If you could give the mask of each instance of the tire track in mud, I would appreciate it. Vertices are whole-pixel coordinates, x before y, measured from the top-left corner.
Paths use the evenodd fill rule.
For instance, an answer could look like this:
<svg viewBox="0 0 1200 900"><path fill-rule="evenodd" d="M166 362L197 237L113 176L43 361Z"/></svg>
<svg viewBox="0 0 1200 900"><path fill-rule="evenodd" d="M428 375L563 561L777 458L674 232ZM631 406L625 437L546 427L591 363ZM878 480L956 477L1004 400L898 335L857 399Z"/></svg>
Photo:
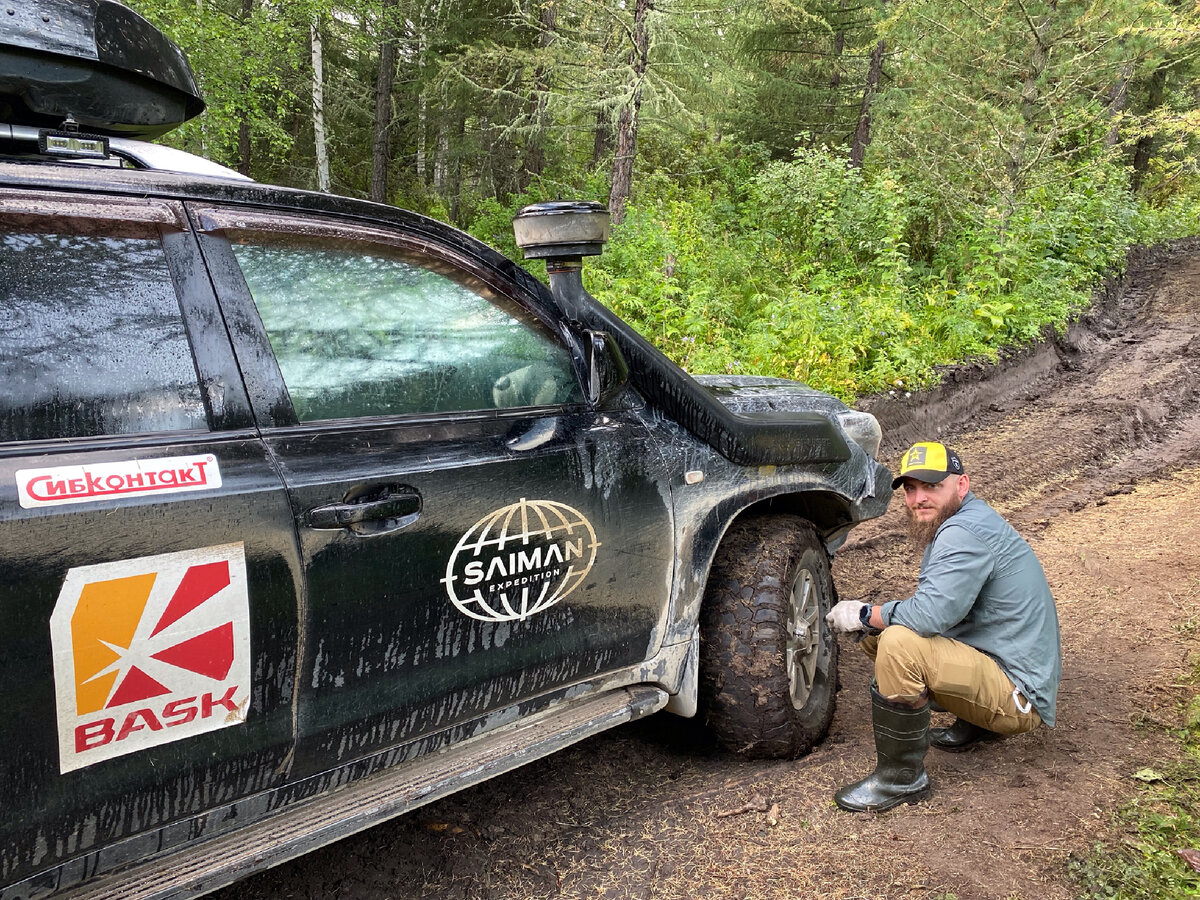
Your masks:
<svg viewBox="0 0 1200 900"><path fill-rule="evenodd" d="M884 397L865 404L885 423L884 459L894 470L904 449L915 440L942 439L954 446L975 478L973 488L1018 526L1033 525L1116 493L1127 493L1136 481L1200 460L1200 242L1188 242L1173 253L1157 254L1122 280L1129 286L1109 297L1060 338L1053 339L994 368L962 367L951 375L950 386L907 402ZM848 558L855 550L903 537L903 509L897 502L886 516L858 528L838 556Z"/></svg>

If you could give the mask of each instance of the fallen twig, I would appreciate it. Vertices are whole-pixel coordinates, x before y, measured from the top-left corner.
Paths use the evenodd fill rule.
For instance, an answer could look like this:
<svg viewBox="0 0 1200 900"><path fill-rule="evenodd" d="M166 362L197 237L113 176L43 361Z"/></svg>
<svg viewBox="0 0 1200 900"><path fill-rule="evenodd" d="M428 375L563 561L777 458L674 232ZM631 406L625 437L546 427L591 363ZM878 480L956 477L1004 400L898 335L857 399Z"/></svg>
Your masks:
<svg viewBox="0 0 1200 900"><path fill-rule="evenodd" d="M714 814L718 818L724 818L744 814L750 812L767 812L769 807L766 801L757 791L746 803L736 809L721 811Z"/></svg>

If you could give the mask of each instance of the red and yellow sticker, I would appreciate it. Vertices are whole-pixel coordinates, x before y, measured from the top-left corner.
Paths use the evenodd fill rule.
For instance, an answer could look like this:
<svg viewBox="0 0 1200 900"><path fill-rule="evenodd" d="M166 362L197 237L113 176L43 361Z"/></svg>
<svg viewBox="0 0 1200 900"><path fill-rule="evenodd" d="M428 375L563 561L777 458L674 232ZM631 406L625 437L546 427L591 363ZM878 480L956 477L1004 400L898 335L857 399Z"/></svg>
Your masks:
<svg viewBox="0 0 1200 900"><path fill-rule="evenodd" d="M69 569L51 618L61 771L66 773L98 762L244 722L249 708L250 678L249 608L243 544L237 543Z"/></svg>

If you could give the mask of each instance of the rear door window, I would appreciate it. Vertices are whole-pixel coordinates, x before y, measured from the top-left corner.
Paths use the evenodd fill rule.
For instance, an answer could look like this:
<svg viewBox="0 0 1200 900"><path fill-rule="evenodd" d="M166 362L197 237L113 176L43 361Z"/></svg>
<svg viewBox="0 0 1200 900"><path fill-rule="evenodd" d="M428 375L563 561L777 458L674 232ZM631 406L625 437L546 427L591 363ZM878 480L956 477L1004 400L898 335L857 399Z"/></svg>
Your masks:
<svg viewBox="0 0 1200 900"><path fill-rule="evenodd" d="M104 223L103 230L83 219L65 217L35 221L17 216L0 218L0 298L5 312L0 328L0 442L207 429L205 409L179 303L169 273L158 229L148 222Z"/></svg>

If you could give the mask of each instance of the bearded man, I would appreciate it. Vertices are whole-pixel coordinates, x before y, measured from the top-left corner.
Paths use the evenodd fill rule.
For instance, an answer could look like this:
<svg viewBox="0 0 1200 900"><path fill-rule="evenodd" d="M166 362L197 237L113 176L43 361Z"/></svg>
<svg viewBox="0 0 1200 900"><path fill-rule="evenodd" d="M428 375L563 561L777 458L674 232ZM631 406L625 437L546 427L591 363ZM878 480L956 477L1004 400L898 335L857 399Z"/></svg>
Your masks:
<svg viewBox="0 0 1200 900"><path fill-rule="evenodd" d="M892 489L903 488L911 536L924 550L917 590L911 597L878 605L842 600L825 617L834 632L867 632L859 644L874 660L875 677L870 688L877 764L874 773L835 792L836 805L850 811L881 810L928 797L931 787L923 762L928 747L961 752L979 741L1030 731L1043 723L1052 728L1062 664L1057 613L1043 570L1031 548L1001 516L973 494L959 455L941 443L921 442L908 449ZM931 700L958 718L950 727L929 729Z"/></svg>

